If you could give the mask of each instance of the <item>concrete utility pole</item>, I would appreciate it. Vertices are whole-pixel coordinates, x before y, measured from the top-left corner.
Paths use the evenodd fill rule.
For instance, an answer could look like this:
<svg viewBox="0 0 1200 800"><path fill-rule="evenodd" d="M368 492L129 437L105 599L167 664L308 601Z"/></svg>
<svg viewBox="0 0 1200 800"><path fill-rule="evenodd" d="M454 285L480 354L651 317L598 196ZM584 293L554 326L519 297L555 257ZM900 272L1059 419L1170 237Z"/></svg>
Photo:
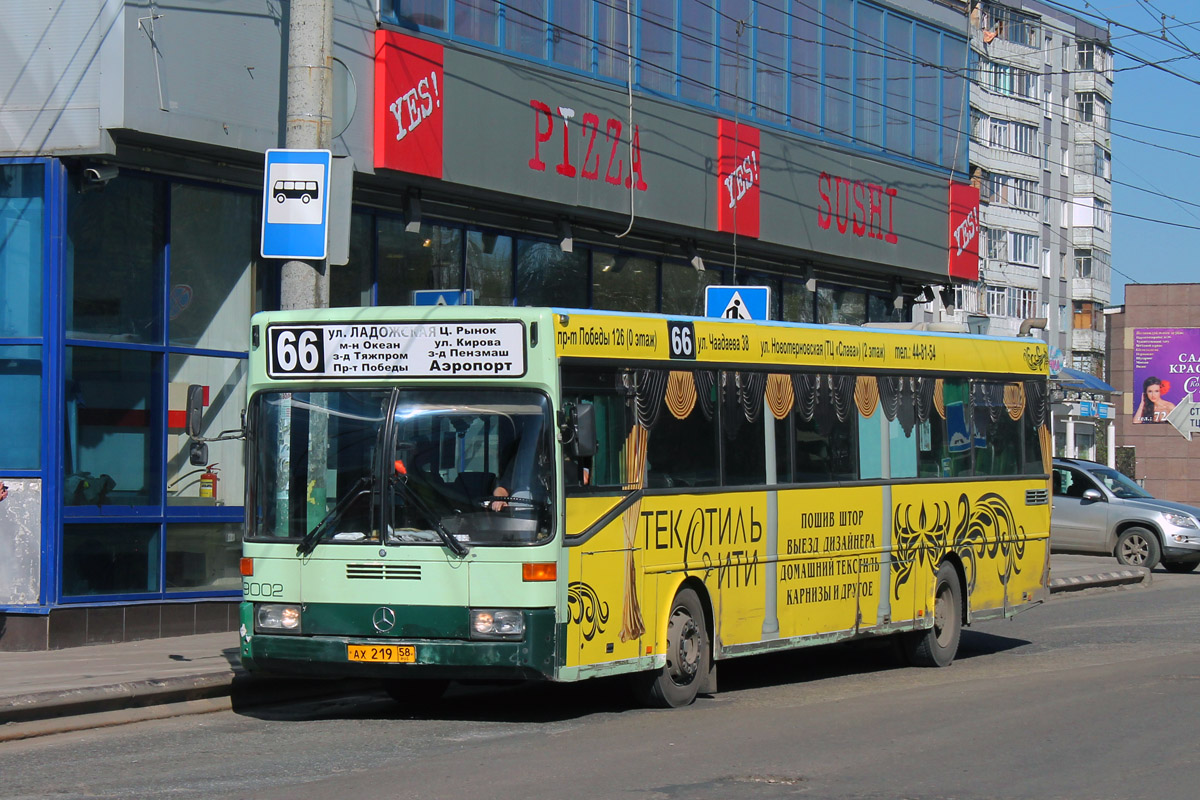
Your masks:
<svg viewBox="0 0 1200 800"><path fill-rule="evenodd" d="M291 149L329 149L332 141L332 122L333 0L291 0L288 33L288 52L285 147ZM324 308L329 307L329 281L326 262L321 261L286 261L281 272L281 309Z"/></svg>

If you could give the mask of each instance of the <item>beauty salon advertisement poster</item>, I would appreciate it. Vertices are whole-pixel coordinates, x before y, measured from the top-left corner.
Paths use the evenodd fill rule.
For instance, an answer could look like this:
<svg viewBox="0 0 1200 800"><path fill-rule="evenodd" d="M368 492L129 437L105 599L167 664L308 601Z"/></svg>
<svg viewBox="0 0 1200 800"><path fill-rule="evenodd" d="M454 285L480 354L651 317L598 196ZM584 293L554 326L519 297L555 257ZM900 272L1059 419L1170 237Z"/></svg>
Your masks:
<svg viewBox="0 0 1200 800"><path fill-rule="evenodd" d="M1159 385L1159 397L1173 406L1180 403L1186 393L1190 393L1194 401L1200 401L1200 328L1140 328L1134 330L1133 367L1133 406L1135 411L1143 401L1147 381L1157 381Z"/></svg>

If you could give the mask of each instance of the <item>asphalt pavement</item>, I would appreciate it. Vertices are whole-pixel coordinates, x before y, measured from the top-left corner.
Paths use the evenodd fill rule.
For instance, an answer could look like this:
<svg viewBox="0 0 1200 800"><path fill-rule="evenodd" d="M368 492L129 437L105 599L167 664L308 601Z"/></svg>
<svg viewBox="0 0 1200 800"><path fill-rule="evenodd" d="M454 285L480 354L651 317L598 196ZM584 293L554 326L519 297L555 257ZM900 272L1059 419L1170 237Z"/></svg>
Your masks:
<svg viewBox="0 0 1200 800"><path fill-rule="evenodd" d="M237 634L227 632L35 652L0 652L0 742L150 719L243 708L344 693L365 688L362 682L271 678L248 674L239 664ZM1052 594L1109 586L1149 583L1151 573L1144 568L1124 567L1109 557L1052 555L1050 589Z"/></svg>

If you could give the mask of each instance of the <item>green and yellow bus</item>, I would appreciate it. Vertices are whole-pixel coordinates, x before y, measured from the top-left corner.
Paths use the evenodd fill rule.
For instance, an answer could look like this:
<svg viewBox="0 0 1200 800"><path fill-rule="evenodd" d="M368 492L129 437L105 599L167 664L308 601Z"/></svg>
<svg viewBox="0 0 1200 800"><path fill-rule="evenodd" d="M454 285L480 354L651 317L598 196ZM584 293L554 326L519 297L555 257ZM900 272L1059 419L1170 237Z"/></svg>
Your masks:
<svg viewBox="0 0 1200 800"><path fill-rule="evenodd" d="M883 634L899 635L913 664L940 666L953 661L963 624L1015 614L1047 597L1050 457L1046 347L1041 341L893 328L749 322L546 308L383 307L259 313L252 321L247 419L247 519L242 563L241 658L251 672L378 678L398 700L438 696L450 680L576 680L627 673L645 702L678 707L716 689L716 664L727 658Z"/></svg>

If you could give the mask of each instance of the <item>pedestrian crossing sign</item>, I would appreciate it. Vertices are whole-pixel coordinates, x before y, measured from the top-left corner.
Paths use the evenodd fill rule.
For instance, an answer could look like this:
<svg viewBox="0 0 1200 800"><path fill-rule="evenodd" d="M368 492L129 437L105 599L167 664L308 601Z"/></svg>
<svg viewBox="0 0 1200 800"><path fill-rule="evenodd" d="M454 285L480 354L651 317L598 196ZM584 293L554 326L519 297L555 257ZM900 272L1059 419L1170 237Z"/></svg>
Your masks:
<svg viewBox="0 0 1200 800"><path fill-rule="evenodd" d="M762 286L727 286L711 285L706 287L705 317L735 320L770 320L770 287Z"/></svg>

